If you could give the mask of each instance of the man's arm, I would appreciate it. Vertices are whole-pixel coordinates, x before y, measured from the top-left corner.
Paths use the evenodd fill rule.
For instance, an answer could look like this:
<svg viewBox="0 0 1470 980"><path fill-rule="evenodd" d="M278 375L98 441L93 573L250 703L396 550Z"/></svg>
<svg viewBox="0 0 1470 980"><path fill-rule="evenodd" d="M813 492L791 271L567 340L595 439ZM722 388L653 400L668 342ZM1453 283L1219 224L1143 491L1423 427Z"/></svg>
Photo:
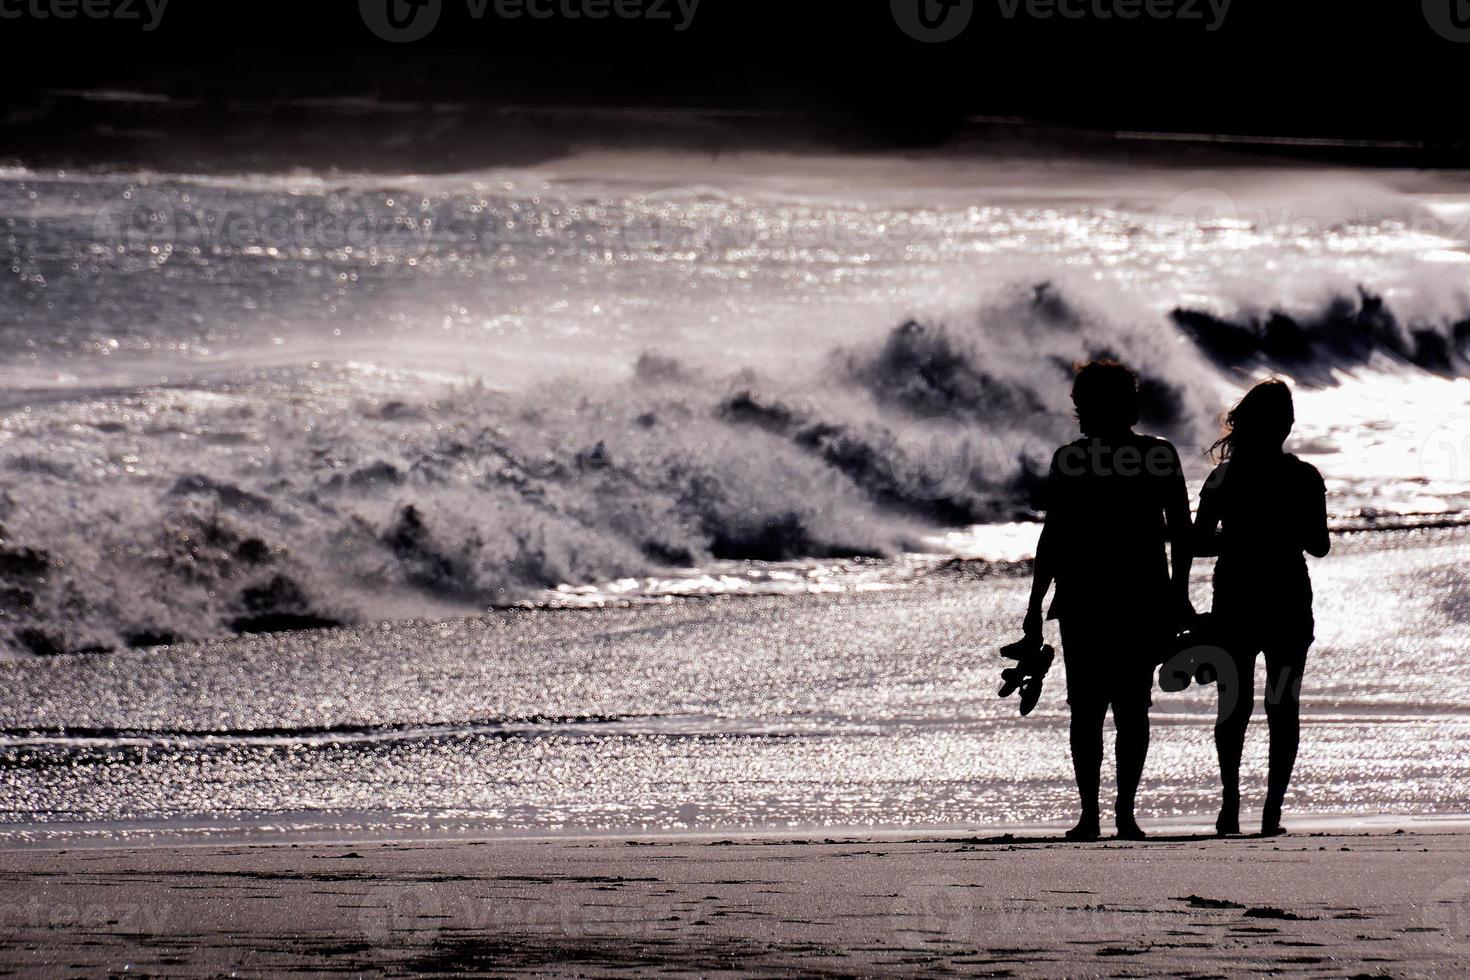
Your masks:
<svg viewBox="0 0 1470 980"><path fill-rule="evenodd" d="M1037 546L1033 569L1033 582L1023 627L1024 635L1040 639L1043 631L1043 606L1047 593L1056 577L1058 538L1063 510L1064 487L1059 465L1062 449L1053 456L1045 488L1046 519Z"/></svg>
<svg viewBox="0 0 1470 980"><path fill-rule="evenodd" d="M1038 542L1034 563L1032 588L1022 631L1028 637L1040 637L1043 630L1043 605L1048 591L1054 580L1055 526L1050 510Z"/></svg>

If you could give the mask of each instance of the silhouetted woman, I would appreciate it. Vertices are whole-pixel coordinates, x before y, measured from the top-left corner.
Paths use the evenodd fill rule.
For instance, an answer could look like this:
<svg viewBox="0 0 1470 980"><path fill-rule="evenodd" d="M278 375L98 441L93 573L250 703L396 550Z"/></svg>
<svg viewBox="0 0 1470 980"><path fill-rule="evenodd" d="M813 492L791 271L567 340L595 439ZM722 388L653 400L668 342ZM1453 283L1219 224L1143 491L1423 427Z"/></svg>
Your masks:
<svg viewBox="0 0 1470 980"><path fill-rule="evenodd" d="M1264 652L1267 672L1266 708L1270 730L1268 791L1262 813L1262 834L1282 834L1281 810L1298 751L1300 685L1308 649L1314 638L1311 585L1303 552L1320 558L1329 552L1323 480L1314 467L1282 449L1295 421L1291 390L1280 380L1267 380L1252 388L1226 416L1226 432L1213 448L1220 462L1204 485L1196 521L1195 554L1219 556L1214 577L1214 612L1222 643L1234 661L1237 678L1221 677L1219 717L1215 733L1224 794L1216 829L1222 834L1239 833L1239 770L1246 731L1253 708L1256 656Z"/></svg>

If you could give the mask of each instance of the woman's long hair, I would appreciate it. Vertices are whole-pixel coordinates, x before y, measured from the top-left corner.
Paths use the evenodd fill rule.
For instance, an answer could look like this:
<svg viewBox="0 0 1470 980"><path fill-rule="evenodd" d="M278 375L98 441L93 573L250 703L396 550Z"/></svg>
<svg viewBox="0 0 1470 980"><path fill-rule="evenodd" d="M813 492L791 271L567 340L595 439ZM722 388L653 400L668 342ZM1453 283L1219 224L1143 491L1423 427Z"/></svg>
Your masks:
<svg viewBox="0 0 1470 980"><path fill-rule="evenodd" d="M1209 450L1221 463L1241 453L1254 455L1280 452L1294 425L1294 406L1290 388L1285 382L1273 378L1253 386L1225 416L1223 434Z"/></svg>

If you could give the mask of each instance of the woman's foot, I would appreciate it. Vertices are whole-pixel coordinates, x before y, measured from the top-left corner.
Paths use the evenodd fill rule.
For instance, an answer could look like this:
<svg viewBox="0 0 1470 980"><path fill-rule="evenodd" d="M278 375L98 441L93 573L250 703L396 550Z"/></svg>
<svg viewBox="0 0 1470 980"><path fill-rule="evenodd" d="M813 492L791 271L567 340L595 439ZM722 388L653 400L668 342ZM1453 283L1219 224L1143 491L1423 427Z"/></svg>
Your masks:
<svg viewBox="0 0 1470 980"><path fill-rule="evenodd" d="M1116 819L1117 839L1131 841L1141 841L1147 839L1147 834L1141 829L1132 816L1120 816Z"/></svg>
<svg viewBox="0 0 1470 980"><path fill-rule="evenodd" d="M1239 818L1240 800L1238 786L1233 789L1228 786L1223 790L1221 808L1215 824L1218 836L1237 835L1241 833Z"/></svg>
<svg viewBox="0 0 1470 980"><path fill-rule="evenodd" d="M1262 837L1284 836L1287 832L1281 823L1281 806L1268 801L1263 810L1261 832Z"/></svg>
<svg viewBox="0 0 1470 980"><path fill-rule="evenodd" d="M1084 813L1076 826L1066 832L1064 836L1069 841L1089 842L1098 840L1100 836L1100 820L1097 814Z"/></svg>

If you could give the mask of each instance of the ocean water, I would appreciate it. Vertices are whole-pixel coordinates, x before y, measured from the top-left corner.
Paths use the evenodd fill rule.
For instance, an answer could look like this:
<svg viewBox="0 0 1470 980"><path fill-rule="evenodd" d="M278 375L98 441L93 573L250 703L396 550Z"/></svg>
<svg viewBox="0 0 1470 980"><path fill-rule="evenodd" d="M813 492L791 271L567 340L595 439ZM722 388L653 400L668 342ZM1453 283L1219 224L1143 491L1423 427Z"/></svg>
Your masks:
<svg viewBox="0 0 1470 980"><path fill-rule="evenodd" d="M1035 714L1021 720L1014 699L998 699L999 645L1013 638L1028 582L1019 569L950 561L929 569L902 588L835 594L724 596L595 610L527 609L439 623L403 623L0 665L10 697L0 712L0 845L323 835L524 834L892 828L990 828L1064 823L1074 816L1063 685L1052 675ZM1318 635L1305 680L1303 747L1288 809L1298 823L1343 815L1399 818L1470 813L1470 682L1462 668L1470 633L1465 597L1470 528L1340 534L1332 558L1316 564ZM1153 739L1140 805L1146 826L1209 825L1218 802L1213 746L1214 688L1154 694ZM1249 737L1244 771L1248 820L1265 790L1265 724L1259 717ZM1208 601L1207 568L1195 600Z"/></svg>
<svg viewBox="0 0 1470 980"><path fill-rule="evenodd" d="M1298 386L1296 450L1325 473L1333 522L1350 554L1319 565L1319 655L1329 668L1297 790L1305 808L1416 812L1465 810L1464 736L1470 705L1450 666L1465 652L1462 518L1470 495L1470 181L1461 176L1252 169L1183 171L1079 163L591 153L538 167L441 176L0 172L0 214L11 275L0 279L0 646L13 699L0 737L1 819L18 824L425 812L517 829L996 822L1059 819L1068 808L1060 701L1020 728L993 695L993 649L1014 626L1044 460L1073 431L1066 381L1073 361L1108 353L1132 363L1145 381L1146 428L1176 440L1197 485L1220 412L1252 377L1279 372ZM1156 768L1176 775L1151 812L1180 815L1209 809L1204 703L1164 710ZM234 640L241 633L339 624L346 630ZM1360 596L1375 573L1397 584Z"/></svg>

